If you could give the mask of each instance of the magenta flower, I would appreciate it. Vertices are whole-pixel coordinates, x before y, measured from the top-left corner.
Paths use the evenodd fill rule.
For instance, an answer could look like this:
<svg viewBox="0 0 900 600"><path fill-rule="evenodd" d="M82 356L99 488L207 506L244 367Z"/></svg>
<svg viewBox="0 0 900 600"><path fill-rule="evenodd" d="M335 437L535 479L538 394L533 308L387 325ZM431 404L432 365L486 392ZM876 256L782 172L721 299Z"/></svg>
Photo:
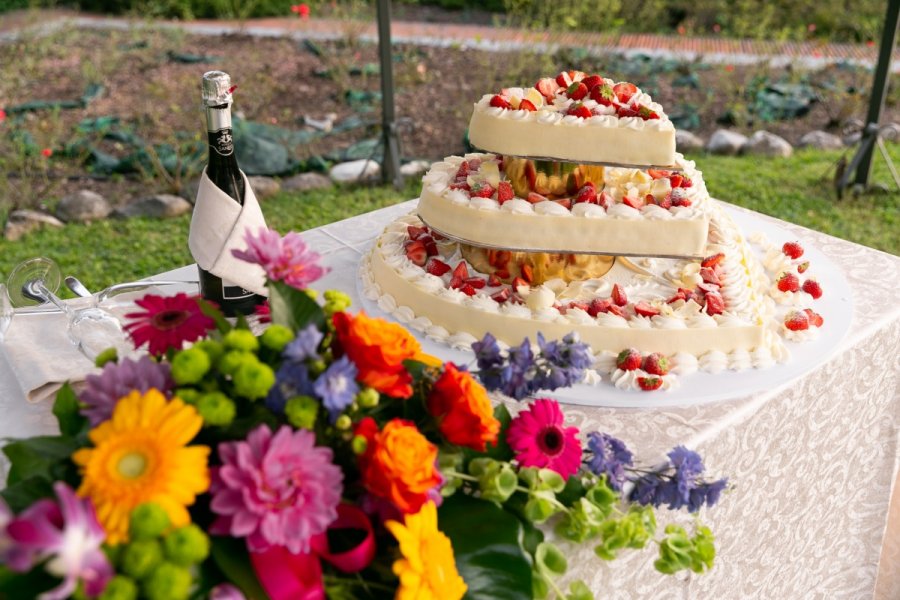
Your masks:
<svg viewBox="0 0 900 600"><path fill-rule="evenodd" d="M297 232L289 232L282 238L275 230L261 228L255 237L249 230L245 234L245 240L248 245L247 250L232 250L233 256L247 262L260 265L266 272L268 279L275 281L282 281L288 285L302 290L328 272L318 264L320 256L309 248Z"/></svg>
<svg viewBox="0 0 900 600"><path fill-rule="evenodd" d="M577 427L563 427L564 416L557 402L550 399L536 399L528 409L521 412L512 421L507 432L507 442L516 454L516 459L522 467L548 468L567 478L577 472L581 463L582 451Z"/></svg>
<svg viewBox="0 0 900 600"><path fill-rule="evenodd" d="M211 478L212 510L218 517L210 529L210 533L246 537L250 551L261 552L273 546L285 546L292 554L310 552L310 538L325 531L337 516L337 507L341 499L343 473L332 461L333 454L331 448L315 446L315 435L307 430L293 431L289 426L283 426L273 435L267 425L261 425L250 433L246 441L219 443L218 452L223 465L213 469Z"/></svg>
<svg viewBox="0 0 900 600"><path fill-rule="evenodd" d="M137 360L126 358L117 363L111 362L107 363L100 374L91 374L86 376L86 387L78 397L83 404L81 412L89 421L92 427L111 418L113 410L120 399L134 390L143 393L154 387L168 397L173 386L169 363L158 363L146 355Z"/></svg>
<svg viewBox="0 0 900 600"><path fill-rule="evenodd" d="M80 579L83 583L85 592L90 598L102 593L113 574L113 569L101 548L106 535L98 521L91 500L77 498L73 490L60 481L53 486L60 503L47 499L39 500L8 523L6 530L11 546L6 557L8 566L15 571L24 572L30 570L35 564L46 561L44 568L50 574L63 580L62 584L40 596L40 600L57 600L69 597L75 590Z"/></svg>

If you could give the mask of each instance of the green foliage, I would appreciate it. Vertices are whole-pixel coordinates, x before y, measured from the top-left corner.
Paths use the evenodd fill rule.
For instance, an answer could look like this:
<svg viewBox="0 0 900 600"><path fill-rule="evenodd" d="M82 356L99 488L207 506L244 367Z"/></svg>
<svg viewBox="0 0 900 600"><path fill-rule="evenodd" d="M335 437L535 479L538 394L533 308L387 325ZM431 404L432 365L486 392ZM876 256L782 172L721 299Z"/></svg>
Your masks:
<svg viewBox="0 0 900 600"><path fill-rule="evenodd" d="M215 563L224 575L249 598L253 598L257 600L269 600L269 597L259 582L251 565L248 551L244 540L225 536L213 536L211 540L211 554Z"/></svg>

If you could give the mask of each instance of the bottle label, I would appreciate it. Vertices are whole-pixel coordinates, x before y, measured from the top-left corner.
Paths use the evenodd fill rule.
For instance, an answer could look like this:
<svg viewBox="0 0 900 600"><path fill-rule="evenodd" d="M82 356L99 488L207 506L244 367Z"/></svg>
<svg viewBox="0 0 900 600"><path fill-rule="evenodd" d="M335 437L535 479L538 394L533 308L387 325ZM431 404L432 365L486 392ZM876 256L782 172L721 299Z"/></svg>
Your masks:
<svg viewBox="0 0 900 600"><path fill-rule="evenodd" d="M238 300L252 296L254 293L239 286L233 285L223 281L222 288L222 294L223 300Z"/></svg>
<svg viewBox="0 0 900 600"><path fill-rule="evenodd" d="M218 154L222 156L228 156L234 153L234 149L233 138L231 129L221 129L214 132L209 132L209 139L211 148Z"/></svg>

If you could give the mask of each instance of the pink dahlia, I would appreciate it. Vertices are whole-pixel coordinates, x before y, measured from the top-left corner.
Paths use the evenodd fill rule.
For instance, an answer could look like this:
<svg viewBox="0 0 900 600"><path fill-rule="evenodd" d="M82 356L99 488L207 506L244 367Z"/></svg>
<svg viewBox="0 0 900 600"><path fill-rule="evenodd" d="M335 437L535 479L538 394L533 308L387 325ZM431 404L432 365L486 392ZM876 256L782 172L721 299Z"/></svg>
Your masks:
<svg viewBox="0 0 900 600"><path fill-rule="evenodd" d="M211 510L218 515L210 533L246 537L250 551L263 552L273 546L285 546L292 554L310 552L310 538L325 531L337 516L337 507L341 499L343 473L332 461L331 448L315 446L315 435L307 430L294 430L284 425L273 435L267 425L261 425L250 433L246 441L219 443L218 450L222 465L213 469L210 491L212 495Z"/></svg>
<svg viewBox="0 0 900 600"><path fill-rule="evenodd" d="M106 535L98 521L92 503L87 499L79 499L65 483L57 482L53 487L59 502L48 499L39 500L8 522L6 529L8 548L4 558L8 567L14 571L27 572L37 564L41 564L48 573L63 580L59 586L41 595L41 600L56 600L71 597L81 579L84 585L84 592L91 598L102 593L113 574L113 569L101 547Z"/></svg>
<svg viewBox="0 0 900 600"><path fill-rule="evenodd" d="M125 326L137 349L147 342L149 352L154 355L161 355L169 349L180 350L186 342L191 342L203 337L206 332L215 326L214 320L203 314L196 298L183 293L172 296L162 296L149 294L134 302L145 311L125 314L125 318L131 320Z"/></svg>
<svg viewBox="0 0 900 600"><path fill-rule="evenodd" d="M507 442L516 454L516 459L522 467L548 468L567 478L577 472L581 465L582 451L577 427L563 427L564 416L557 402L550 399L537 399L531 404L530 408L521 412L512 421L507 432Z"/></svg>
<svg viewBox="0 0 900 600"><path fill-rule="evenodd" d="M248 245L247 250L232 250L232 255L247 262L260 265L265 271L269 280L280 281L298 289L303 289L323 276L327 271L317 263L320 257L316 252L311 251L298 233L289 231L283 238L274 230L261 228L255 237L249 230L245 234L245 240Z"/></svg>

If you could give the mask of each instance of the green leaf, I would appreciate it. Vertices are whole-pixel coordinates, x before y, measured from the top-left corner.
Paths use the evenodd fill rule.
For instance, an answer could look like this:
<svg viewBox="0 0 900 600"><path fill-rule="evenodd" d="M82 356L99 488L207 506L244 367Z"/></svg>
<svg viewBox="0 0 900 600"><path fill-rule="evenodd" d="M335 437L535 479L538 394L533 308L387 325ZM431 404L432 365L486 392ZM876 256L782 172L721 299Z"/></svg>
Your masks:
<svg viewBox="0 0 900 600"><path fill-rule="evenodd" d="M233 328L219 308L210 302L202 299L198 299L198 304L202 313L206 316L211 318L214 322L217 330L223 334L228 332Z"/></svg>
<svg viewBox="0 0 900 600"><path fill-rule="evenodd" d="M0 566L0 598L35 598L61 583L59 579L51 576L40 565L25 573L16 573L11 571L4 566Z"/></svg>
<svg viewBox="0 0 900 600"><path fill-rule="evenodd" d="M269 302L273 323L283 325L294 331L298 331L313 323L320 329L325 325L325 318L321 308L306 292L292 287L282 282L269 282Z"/></svg>
<svg viewBox="0 0 900 600"><path fill-rule="evenodd" d="M532 592L531 567L528 559L521 547L522 526L516 517L492 503L462 494L457 494L445 500L439 510L439 527L451 540L458 570L468 586L467 598L473 600L510 600L530 597Z"/></svg>
<svg viewBox="0 0 900 600"><path fill-rule="evenodd" d="M75 437L86 427L87 419L82 416L79 411L80 405L75 393L67 381L60 389L57 394L52 411L57 419L61 433L65 436Z"/></svg>
<svg viewBox="0 0 900 600"><path fill-rule="evenodd" d="M565 506L571 506L585 495L586 491L583 483L580 477L576 476L569 477L563 490L557 495L557 499Z"/></svg>
<svg viewBox="0 0 900 600"><path fill-rule="evenodd" d="M594 596L589 587L581 580L577 580L570 584L569 591L565 596L565 600L594 600Z"/></svg>
<svg viewBox="0 0 900 600"><path fill-rule="evenodd" d="M77 443L71 439L58 436L39 436L9 443L3 448L3 452L11 462L7 483L11 485L33 476L43 477L50 480L55 480L53 467L63 461L68 461L71 455L78 447Z"/></svg>
<svg viewBox="0 0 900 600"><path fill-rule="evenodd" d="M553 544L549 542L543 542L539 544L535 553L535 563L540 572L549 578L554 579L566 573L568 567L567 560L562 552Z"/></svg>
<svg viewBox="0 0 900 600"><path fill-rule="evenodd" d="M256 600L269 600L269 597L259 582L250 562L249 554L243 540L222 536L211 536L211 553L214 561L226 577L243 592L246 597Z"/></svg>
<svg viewBox="0 0 900 600"><path fill-rule="evenodd" d="M505 405L501 403L496 406L493 414L500 424L500 428L496 444L489 444L486 453L487 456L502 461L509 461L515 456L507 441L506 436L507 431L512 419L510 412Z"/></svg>
<svg viewBox="0 0 900 600"><path fill-rule="evenodd" d="M42 498L54 497L54 493L51 480L41 477L34 476L10 485L1 491L0 494L14 513L18 513Z"/></svg>

